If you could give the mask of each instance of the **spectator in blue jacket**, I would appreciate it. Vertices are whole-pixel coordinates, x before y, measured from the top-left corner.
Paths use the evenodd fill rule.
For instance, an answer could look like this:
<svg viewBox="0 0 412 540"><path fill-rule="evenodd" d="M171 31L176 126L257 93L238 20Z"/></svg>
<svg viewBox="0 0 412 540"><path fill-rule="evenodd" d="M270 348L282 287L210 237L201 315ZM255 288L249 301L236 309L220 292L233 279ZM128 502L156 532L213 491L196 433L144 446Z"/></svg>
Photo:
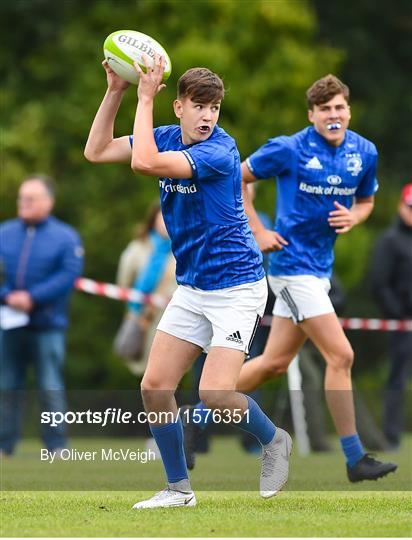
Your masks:
<svg viewBox="0 0 412 540"><path fill-rule="evenodd" d="M25 387L27 369L30 363L34 367L42 411L64 411L66 406L63 373L68 302L75 280L81 274L83 263L83 247L78 234L74 229L51 215L54 203L54 189L52 180L45 176L36 174L26 178L20 186L17 204L18 218L0 223L0 262L2 269L2 280L0 284L1 319L0 340L1 361L0 372L1 405L0 410L0 450L2 454L12 455L20 435L22 391ZM64 426L53 427L42 424L42 438L48 450L57 451L67 446L67 438Z"/></svg>

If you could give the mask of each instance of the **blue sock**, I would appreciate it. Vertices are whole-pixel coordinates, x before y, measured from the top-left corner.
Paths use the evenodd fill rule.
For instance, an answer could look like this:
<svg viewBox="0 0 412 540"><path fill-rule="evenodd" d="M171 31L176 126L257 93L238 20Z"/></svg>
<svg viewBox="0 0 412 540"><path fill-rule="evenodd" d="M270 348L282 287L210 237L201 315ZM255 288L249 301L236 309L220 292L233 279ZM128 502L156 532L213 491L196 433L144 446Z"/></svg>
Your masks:
<svg viewBox="0 0 412 540"><path fill-rule="evenodd" d="M241 422L235 425L248 432L256 437L262 445L265 445L272 441L276 432L276 427L259 406L250 396L246 395L245 396L248 402L248 408Z"/></svg>
<svg viewBox="0 0 412 540"><path fill-rule="evenodd" d="M357 433L349 436L341 437L340 441L342 449L346 458L346 461L349 467L353 467L365 454L365 451L359 437Z"/></svg>
<svg viewBox="0 0 412 540"><path fill-rule="evenodd" d="M276 427L261 409L257 403L249 396L245 395L245 396L248 401L248 413L245 415L240 423L233 424L250 433L256 437L262 445L270 443L276 433ZM201 402L194 406L195 412L195 417L196 423L201 429L205 429L213 420L213 413Z"/></svg>
<svg viewBox="0 0 412 540"><path fill-rule="evenodd" d="M162 459L168 482L169 483L175 483L188 478L188 474L183 446L183 429L180 417L178 417L177 421L172 423L159 426L150 426L151 432L158 446Z"/></svg>

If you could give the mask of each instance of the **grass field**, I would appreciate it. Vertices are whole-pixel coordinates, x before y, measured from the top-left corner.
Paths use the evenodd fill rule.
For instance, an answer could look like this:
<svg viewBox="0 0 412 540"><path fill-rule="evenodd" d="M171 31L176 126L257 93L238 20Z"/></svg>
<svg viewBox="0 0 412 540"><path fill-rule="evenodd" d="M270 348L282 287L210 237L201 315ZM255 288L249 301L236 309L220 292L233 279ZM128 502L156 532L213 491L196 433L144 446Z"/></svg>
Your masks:
<svg viewBox="0 0 412 540"><path fill-rule="evenodd" d="M265 536L407 537L412 535L412 488L411 437L406 440L401 452L387 457L398 463L399 469L395 474L379 481L352 485L345 479L343 461L339 451L302 457L295 452L292 457L291 474L286 490L278 496L268 500L261 499L257 492L260 461L255 457L243 452L236 439L229 437L215 438L211 453L199 457L197 465L191 476L199 504L194 508L136 511L131 509L133 503L161 489L163 481L161 465L158 461L144 464L133 462L85 462L61 461L51 464L39 461L40 448L38 441L24 441L15 457L2 460L1 536L147 537L166 536L196 537ZM144 448L144 441L135 439L91 439L72 440L72 447L81 450L105 448Z"/></svg>

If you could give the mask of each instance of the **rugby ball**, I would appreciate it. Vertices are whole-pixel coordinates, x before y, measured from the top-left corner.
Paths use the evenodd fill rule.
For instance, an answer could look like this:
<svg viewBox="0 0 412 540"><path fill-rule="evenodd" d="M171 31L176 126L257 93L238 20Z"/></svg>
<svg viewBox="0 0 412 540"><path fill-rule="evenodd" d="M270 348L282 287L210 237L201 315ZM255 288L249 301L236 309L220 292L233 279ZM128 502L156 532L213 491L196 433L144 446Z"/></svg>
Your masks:
<svg viewBox="0 0 412 540"><path fill-rule="evenodd" d="M165 69L163 77L163 83L167 80L171 73L171 62L169 57L162 45L152 38L140 32L131 30L121 30L111 33L106 39L103 46L104 56L112 70L121 78L133 84L138 84L139 78L134 66L133 62L137 62L141 68L145 71L145 65L143 59L143 54L147 54L153 66L155 53L162 55L165 59Z"/></svg>

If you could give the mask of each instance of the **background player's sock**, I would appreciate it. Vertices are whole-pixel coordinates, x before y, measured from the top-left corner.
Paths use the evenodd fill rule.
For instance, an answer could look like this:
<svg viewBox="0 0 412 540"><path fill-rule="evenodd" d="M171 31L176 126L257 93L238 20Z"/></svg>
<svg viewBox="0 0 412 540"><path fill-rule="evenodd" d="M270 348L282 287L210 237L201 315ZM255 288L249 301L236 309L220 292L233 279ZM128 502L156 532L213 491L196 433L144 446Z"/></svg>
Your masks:
<svg viewBox="0 0 412 540"><path fill-rule="evenodd" d="M186 465L186 461L183 448L183 429L180 417L175 422L159 426L150 426L151 432L158 446L162 459L167 478L169 484L173 484L188 478L188 473Z"/></svg>
<svg viewBox="0 0 412 540"><path fill-rule="evenodd" d="M346 458L347 463L349 467L353 467L365 454L365 451L359 437L357 433L349 436L341 437L340 441L342 449Z"/></svg>
<svg viewBox="0 0 412 540"><path fill-rule="evenodd" d="M257 438L262 445L266 445L272 441L276 432L276 427L273 423L262 410L258 404L249 396L245 395L248 402L248 408L241 422L236 425L245 431L249 432Z"/></svg>
<svg viewBox="0 0 412 540"><path fill-rule="evenodd" d="M203 430L210 424L212 423L213 419L213 415L211 409L206 407L204 403L201 401L188 409L189 413L189 418L184 418L194 424L198 427ZM192 415L195 413L195 416Z"/></svg>

